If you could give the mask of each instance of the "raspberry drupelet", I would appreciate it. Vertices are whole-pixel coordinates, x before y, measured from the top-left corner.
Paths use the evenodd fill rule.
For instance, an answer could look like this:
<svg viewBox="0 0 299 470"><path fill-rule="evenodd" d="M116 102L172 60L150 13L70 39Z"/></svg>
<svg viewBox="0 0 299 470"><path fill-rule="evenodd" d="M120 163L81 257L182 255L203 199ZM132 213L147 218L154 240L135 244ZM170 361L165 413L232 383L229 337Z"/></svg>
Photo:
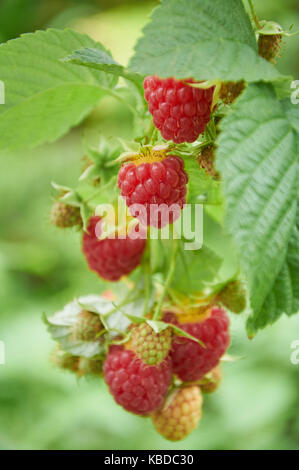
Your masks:
<svg viewBox="0 0 299 470"><path fill-rule="evenodd" d="M182 80L177 80L173 78L162 79L152 74L144 79L144 95L149 106L149 110L153 117L154 124L160 131L163 138L167 140L171 140L176 143L193 142L204 132L207 124L210 120L215 86L205 89L192 87L187 83L196 83L192 79Z"/></svg>

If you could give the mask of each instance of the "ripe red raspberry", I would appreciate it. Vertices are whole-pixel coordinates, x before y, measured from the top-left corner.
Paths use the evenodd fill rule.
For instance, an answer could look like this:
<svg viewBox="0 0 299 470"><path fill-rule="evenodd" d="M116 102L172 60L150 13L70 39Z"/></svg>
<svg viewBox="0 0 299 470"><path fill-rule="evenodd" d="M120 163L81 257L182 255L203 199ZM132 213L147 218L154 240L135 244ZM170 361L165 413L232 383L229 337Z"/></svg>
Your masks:
<svg viewBox="0 0 299 470"><path fill-rule="evenodd" d="M90 269L94 271L101 277L109 281L118 281L121 277L130 273L139 265L146 245L146 240L140 238L132 239L127 236L125 239L117 238L113 239L107 238L100 241L96 235L96 227L101 218L95 216L90 218L88 226L88 232L84 232L82 249Z"/></svg>
<svg viewBox="0 0 299 470"><path fill-rule="evenodd" d="M202 321L198 321L185 323L179 323L179 327L191 335L200 340L205 344L205 348L195 341L181 337L174 337L172 344L172 353L173 371L182 381L189 382L197 381L212 369L218 365L221 357L227 349L230 341L229 332L229 320L225 311L218 307L213 307L208 317Z"/></svg>
<svg viewBox="0 0 299 470"><path fill-rule="evenodd" d="M118 180L118 184L122 196L126 199L126 203L130 210L131 215L137 217L140 222L144 225L151 225L160 228L174 221L179 218L181 210L186 202L186 197L188 176L184 169L184 165L183 161L180 157L171 155L166 157L162 153L163 157L151 156L145 158L141 158L134 163L128 163L123 165L119 171ZM134 204L142 205L136 211Z"/></svg>
<svg viewBox="0 0 299 470"><path fill-rule="evenodd" d="M118 346L112 346L110 349L103 366L104 378L109 387L109 389L115 400L119 405L123 406L126 410L136 414L145 415L158 409L162 404L171 382L172 372L170 359L165 359L160 365L152 366L144 364L131 350Z"/></svg>
<svg viewBox="0 0 299 470"><path fill-rule="evenodd" d="M153 116L154 124L160 131L163 138L167 140L172 140L176 143L189 142L194 142L200 134L204 132L207 124L210 121L211 109L213 99L214 87L205 89L192 87L186 83L196 83L190 79L183 81L172 78L162 79L153 75L145 78L144 82L145 98L149 105L149 111Z"/></svg>
<svg viewBox="0 0 299 470"><path fill-rule="evenodd" d="M171 441L177 441L186 438L197 426L202 414L202 397L199 386L188 386L177 390L167 399L165 404L161 410L159 410L152 415L153 422L157 430L162 436Z"/></svg>

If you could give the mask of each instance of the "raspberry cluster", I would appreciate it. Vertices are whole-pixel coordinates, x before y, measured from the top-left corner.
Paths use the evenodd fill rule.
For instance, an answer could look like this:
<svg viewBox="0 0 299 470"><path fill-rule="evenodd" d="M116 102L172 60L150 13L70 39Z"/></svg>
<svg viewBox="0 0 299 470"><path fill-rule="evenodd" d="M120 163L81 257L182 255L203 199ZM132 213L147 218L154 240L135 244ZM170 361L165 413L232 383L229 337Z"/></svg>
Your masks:
<svg viewBox="0 0 299 470"><path fill-rule="evenodd" d="M221 380L220 360L229 345L229 320L221 304L235 312L243 310L245 296L238 283L231 283L199 306L181 293L173 291L172 277L176 263L174 257L162 292L154 292L155 283L145 282L146 288L140 287L151 270L152 248L146 252L139 276L123 280L129 293L117 295L117 290L107 291L101 296L87 296L69 304L47 321L51 335L60 342L52 357L52 362L61 368L72 372L78 377L86 376L103 377L115 402L128 411L137 415L150 417L157 431L165 438L174 441L185 438L197 427L202 411L202 392L210 393L216 390ZM89 268L105 280L115 282L132 273L141 263L146 246L147 226L162 228L178 219L186 202L188 178L184 163L185 158L198 158L198 168L204 168L215 180L220 178L214 167L215 144L210 141L215 132L209 132L209 141L205 140L198 157L198 146L174 144L192 143L204 132L209 121L216 95L214 86L207 88L192 79L180 80L173 78L162 79L156 76L147 76L144 81L144 94L155 126L160 130L162 137L175 143L156 143L157 131L135 140L144 143L139 152L118 156L119 148L111 153L104 151L88 153L87 165L81 179L89 179L89 184L100 186L100 191L71 190L68 198L61 199L66 190L56 184L60 194L52 209L51 220L58 227L83 226L82 249ZM119 170L117 184L124 201L117 207L118 217L129 214L137 219L133 221L134 228L127 222L116 227L112 237L103 230L103 218L94 215L86 222L86 215L98 201L97 196L102 189L102 182L114 181L116 168L114 163L123 162ZM243 81L236 84L228 83L220 89L226 103L230 102L244 89ZM169 295L168 302L175 298L180 299L173 310L165 313L164 299ZM142 314L136 311L142 297L146 297ZM67 201L80 207L63 204L62 200ZM111 182L108 182L103 192L104 196Z"/></svg>
<svg viewBox="0 0 299 470"><path fill-rule="evenodd" d="M121 277L129 274L140 264L147 240L140 238L131 238L128 236L125 238L107 238L99 240L96 233L96 227L102 218L94 216L90 218L87 230L83 235L83 240L82 249L90 269L95 272L104 279L110 281L118 281Z"/></svg>
<svg viewBox="0 0 299 470"><path fill-rule="evenodd" d="M183 81L172 78L163 79L153 75L145 78L144 82L145 98L148 103L150 112L153 116L153 120L155 125L160 131L163 138L167 140L171 140L176 143L189 142L194 142L200 134L204 132L207 124L210 120L211 114L211 109L214 91L214 86L206 89L193 87L189 85L195 82L191 78Z"/></svg>
<svg viewBox="0 0 299 470"><path fill-rule="evenodd" d="M147 162L142 158L133 163L124 164L121 168L118 175L118 186L123 197L124 197L132 215L136 217L144 225L151 225L160 228L169 223L173 223L180 215L181 210L186 202L186 197L188 176L184 169L184 164L182 159L177 156L169 155L171 156L152 158L150 155ZM139 204L137 211L133 204Z"/></svg>
<svg viewBox="0 0 299 470"><path fill-rule="evenodd" d="M201 392L209 393L216 390L221 380L221 370L219 364L220 359L228 347L229 341L229 335L228 331L229 321L225 311L218 307L212 307L204 312L194 316L194 321L183 322L185 315L179 315L169 312L164 315L163 321L174 324L204 343L204 347L194 340L173 334L170 326L160 333L154 332L149 324L143 323L131 326L131 339L123 346L111 346L103 366L104 378L115 401L127 410L136 414L151 416L155 427L164 437L170 440L176 440L183 439L196 427L201 416L202 397ZM173 391L171 385L173 377L181 382L181 386Z"/></svg>
<svg viewBox="0 0 299 470"><path fill-rule="evenodd" d="M114 344L115 336L110 337L110 333L101 322L99 315L86 310L79 311L76 315L76 321L72 324L74 313L70 312L72 320L67 345L74 341L75 346L81 341L90 341L90 347L86 356L73 354L59 345L52 354L52 362L62 369L72 371L77 377L88 376L104 378L115 401L126 410L137 415L150 417L157 431L167 439L175 441L184 438L196 428L201 416L202 400L201 392L210 393L216 390L221 380L221 372L219 361L229 344L228 317L223 309L214 306L206 309L197 308L195 313L176 314L169 312L164 315L163 321L169 323L162 331L156 332L149 321L130 325L128 339L120 345ZM182 336L172 325L176 325L193 336L194 340ZM66 327L62 325L59 338L64 336ZM204 347L195 341L195 337L204 342ZM151 318L150 312L145 318ZM55 332L59 328L56 323Z"/></svg>

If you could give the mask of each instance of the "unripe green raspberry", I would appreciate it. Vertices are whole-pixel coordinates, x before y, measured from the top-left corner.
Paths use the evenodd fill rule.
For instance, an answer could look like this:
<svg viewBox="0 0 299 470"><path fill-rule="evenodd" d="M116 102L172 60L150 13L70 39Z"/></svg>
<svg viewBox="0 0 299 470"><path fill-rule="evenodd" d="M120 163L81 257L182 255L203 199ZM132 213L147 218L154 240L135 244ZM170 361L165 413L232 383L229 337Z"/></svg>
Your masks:
<svg viewBox="0 0 299 470"><path fill-rule="evenodd" d="M61 228L69 228L75 226L82 226L82 220L80 212L80 208L64 204L60 201L56 201L53 205L51 210L50 219L51 223L55 226Z"/></svg>
<svg viewBox="0 0 299 470"><path fill-rule="evenodd" d="M93 359L82 357L80 357L79 362L77 375L80 377L85 376L96 376L101 377L102 375L102 370L103 362L101 359L95 358L97 359Z"/></svg>
<svg viewBox="0 0 299 470"><path fill-rule="evenodd" d="M79 357L77 356L72 355L63 351L58 347L55 347L51 354L50 360L55 366L65 370L69 370L75 373L78 371Z"/></svg>
<svg viewBox="0 0 299 470"><path fill-rule="evenodd" d="M171 441L177 441L186 438L197 426L202 414L202 396L199 386L192 386L184 387L177 390L167 399L164 407L151 415L155 427L162 436Z"/></svg>
<svg viewBox="0 0 299 470"><path fill-rule="evenodd" d="M172 331L169 327L157 334L146 322L133 327L130 347L135 353L145 364L152 365L160 364L168 354L171 346Z"/></svg>
<svg viewBox="0 0 299 470"><path fill-rule="evenodd" d="M241 313L246 307L246 292L244 287L239 281L234 281L227 285L220 293L218 297L221 303L232 312L237 313Z"/></svg>
<svg viewBox="0 0 299 470"><path fill-rule="evenodd" d="M99 315L93 313L86 310L82 310L78 316L77 322L74 325L72 329L72 336L73 340L78 341L95 341L100 337L99 333L103 330L103 326L100 319Z"/></svg>

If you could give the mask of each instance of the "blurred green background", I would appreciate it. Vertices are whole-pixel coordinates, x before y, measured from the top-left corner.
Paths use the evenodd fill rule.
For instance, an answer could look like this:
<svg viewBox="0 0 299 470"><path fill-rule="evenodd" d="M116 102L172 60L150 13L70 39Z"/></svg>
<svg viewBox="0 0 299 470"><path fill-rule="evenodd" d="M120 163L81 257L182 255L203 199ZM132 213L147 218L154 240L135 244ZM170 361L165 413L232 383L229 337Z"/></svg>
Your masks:
<svg viewBox="0 0 299 470"><path fill-rule="evenodd" d="M0 448L9 449L299 449L299 367L291 364L291 342L299 337L298 318L282 319L274 326L267 329L250 342L245 335L243 317L232 318L232 345L230 353L242 358L237 361L224 364L224 380L220 389L213 395L205 398L203 416L199 428L186 440L176 444L166 441L155 432L150 421L130 415L114 404L104 384L100 381L76 380L73 376L53 368L47 360L53 344L41 319L43 311L49 315L74 297L99 291L99 281L87 268L80 249L80 237L76 231L60 231L49 224L49 212L52 202L51 180L67 186L74 184L79 174L83 152L81 141L82 131L91 129L111 134L129 135L131 124L131 115L110 100L103 100L97 110L83 124L58 142L35 150L1 155L0 190L1 209L0 242L0 339L6 343L6 365L0 365ZM15 37L22 33L51 26L61 28L68 26L102 41L112 52L117 60L126 63L133 50L133 46L155 2L108 0L73 1L63 0L1 0L0 5L0 43ZM294 23L294 30L299 29L299 5L297 0L264 0L256 4L261 18L276 20L286 29ZM298 42L296 37L288 40L278 67L299 79Z"/></svg>

